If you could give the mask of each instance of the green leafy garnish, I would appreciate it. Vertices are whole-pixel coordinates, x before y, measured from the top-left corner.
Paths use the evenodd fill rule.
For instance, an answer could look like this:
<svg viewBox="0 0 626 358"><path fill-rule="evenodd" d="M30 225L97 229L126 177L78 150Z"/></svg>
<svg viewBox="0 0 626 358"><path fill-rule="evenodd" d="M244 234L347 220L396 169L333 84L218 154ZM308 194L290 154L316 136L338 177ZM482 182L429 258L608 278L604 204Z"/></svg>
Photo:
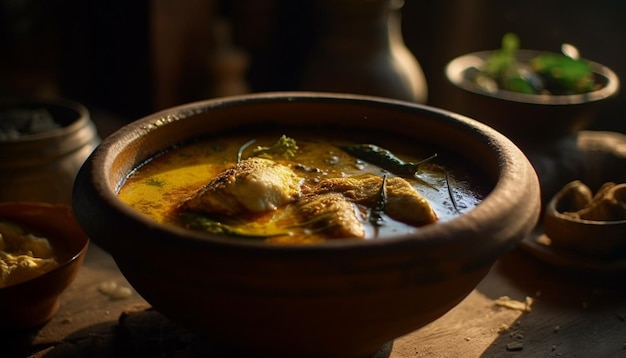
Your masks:
<svg viewBox="0 0 626 358"><path fill-rule="evenodd" d="M387 197L385 188L387 179L387 175L384 175L379 191L373 206L370 210L369 215L369 220L372 225L376 227L382 226L384 221L382 213L384 213L387 202Z"/></svg>
<svg viewBox="0 0 626 358"><path fill-rule="evenodd" d="M161 179L155 178L147 178L149 179L145 180L145 184L148 185L157 187L161 188L165 185L165 181Z"/></svg>
<svg viewBox="0 0 626 358"><path fill-rule="evenodd" d="M282 135L277 141L277 142L270 146L259 146L252 150L250 156L263 157L263 158L272 159L276 156L287 158L293 158L296 154L298 147L296 141L292 138Z"/></svg>
<svg viewBox="0 0 626 358"><path fill-rule="evenodd" d="M256 229L248 228L243 226L231 225L220 222L195 212L183 212L178 215L179 220L186 225L188 229L205 232L210 234L234 236L263 239L270 237L289 235L289 232L270 232L263 228Z"/></svg>
<svg viewBox="0 0 626 358"><path fill-rule="evenodd" d="M520 43L518 36L512 33L506 33L502 39L501 49L493 51L490 57L485 62L483 70L489 75L495 78L503 76L513 65L514 67L516 61L515 56L516 51L519 49Z"/></svg>
<svg viewBox="0 0 626 358"><path fill-rule="evenodd" d="M582 93L592 91L595 86L591 65L587 61L571 58L564 55L545 53L532 59L529 64L536 72L544 77L552 87L557 88L564 92Z"/></svg>

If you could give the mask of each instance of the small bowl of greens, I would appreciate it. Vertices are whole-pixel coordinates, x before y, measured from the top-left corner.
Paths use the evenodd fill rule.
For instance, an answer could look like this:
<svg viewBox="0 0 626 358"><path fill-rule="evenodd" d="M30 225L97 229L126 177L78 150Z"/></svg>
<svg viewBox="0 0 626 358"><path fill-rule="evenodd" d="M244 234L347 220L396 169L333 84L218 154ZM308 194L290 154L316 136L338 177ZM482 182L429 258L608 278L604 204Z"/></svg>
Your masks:
<svg viewBox="0 0 626 358"><path fill-rule="evenodd" d="M619 79L613 71L605 66L581 57L574 45L562 44L561 53L536 50L520 49L520 39L514 34L509 33L504 35L500 49L470 53L456 58L448 63L445 70L446 78L453 87L459 90L451 93L448 109L468 115L487 124L517 140L541 137L552 138L574 133L589 126L597 114L599 108L606 100L615 96L619 89Z"/></svg>

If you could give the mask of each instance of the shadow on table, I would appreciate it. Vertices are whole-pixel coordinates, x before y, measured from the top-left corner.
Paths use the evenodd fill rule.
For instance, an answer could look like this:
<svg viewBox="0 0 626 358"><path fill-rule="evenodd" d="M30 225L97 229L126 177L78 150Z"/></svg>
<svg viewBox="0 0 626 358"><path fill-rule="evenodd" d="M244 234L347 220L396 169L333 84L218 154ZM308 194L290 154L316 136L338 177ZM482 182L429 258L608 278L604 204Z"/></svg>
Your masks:
<svg viewBox="0 0 626 358"><path fill-rule="evenodd" d="M173 323L151 307L141 310L123 313L118 322L113 322L91 326L73 333L62 342L50 347L40 347L39 352L30 356L34 358L70 358L79 357L102 358L114 357L121 358L166 358L170 357L181 358L195 358L254 357L239 351L235 347L225 346L189 331ZM393 342L389 342L370 358L388 358L393 348ZM18 355L23 357L28 355Z"/></svg>
<svg viewBox="0 0 626 358"><path fill-rule="evenodd" d="M484 280L476 289L491 299L506 296L519 300L529 297L533 300L530 312L524 312L519 319L502 332L481 357L501 357L506 354L514 354L516 358L530 357L569 356L626 357L626 288L622 277L615 275L608 276L562 270L538 260L526 253L518 250L500 260L493 269L491 276L499 278L495 280Z"/></svg>
<svg viewBox="0 0 626 358"><path fill-rule="evenodd" d="M500 280L483 281L477 289L492 299L505 295L511 295L511 292L505 292L513 287L519 293L540 300L542 304L557 306L563 308L577 309L581 308L592 309L626 302L626 286L624 286L623 273L617 273L610 275L563 269L550 265L535 258L522 250L516 250L497 262L493 269ZM507 284L502 284L505 280Z"/></svg>
<svg viewBox="0 0 626 358"><path fill-rule="evenodd" d="M115 352L109 349L110 343L115 339L112 333L116 322L106 322L83 329L76 332L66 339L61 342L54 342L34 344L35 339L44 326L34 328L26 330L4 333L0 339L0 356L8 358L20 358L27 357L31 358L52 357L114 357Z"/></svg>
<svg viewBox="0 0 626 358"><path fill-rule="evenodd" d="M3 332L0 336L0 346L2 350L2 356L6 356L10 358L16 357L26 357L32 349L32 345L34 338L37 334L38 328L15 332Z"/></svg>

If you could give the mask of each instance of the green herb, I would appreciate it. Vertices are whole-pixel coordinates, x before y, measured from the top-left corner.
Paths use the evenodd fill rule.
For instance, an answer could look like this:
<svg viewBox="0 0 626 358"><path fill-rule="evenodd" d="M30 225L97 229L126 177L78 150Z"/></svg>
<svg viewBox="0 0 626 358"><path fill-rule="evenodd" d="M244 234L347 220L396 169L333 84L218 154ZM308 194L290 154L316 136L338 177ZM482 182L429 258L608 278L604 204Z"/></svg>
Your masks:
<svg viewBox="0 0 626 358"><path fill-rule="evenodd" d="M520 45L520 42L518 36L512 33L507 33L502 37L501 49L493 51L490 57L485 62L483 70L489 75L495 78L503 76L511 67L515 65L516 61L515 55Z"/></svg>
<svg viewBox="0 0 626 358"><path fill-rule="evenodd" d="M262 157L266 158L271 159L275 156L287 158L293 158L296 154L298 147L296 141L292 138L282 135L277 141L277 142L270 146L259 146L251 151L250 156Z"/></svg>
<svg viewBox="0 0 626 358"><path fill-rule="evenodd" d="M394 155L391 151L372 144L356 144L358 145L341 146L340 148L349 154L354 156L359 159L363 160L387 170L396 175L404 175L415 176L421 166L437 157L437 153L425 159L415 163L413 162L406 162Z"/></svg>
<svg viewBox="0 0 626 358"><path fill-rule="evenodd" d="M221 235L236 236L249 238L264 239L270 237L289 235L289 232L269 232L261 230L253 230L253 229L226 224L212 219L206 216L193 212L183 212L178 215L179 220L187 226L187 228L198 231L202 231L210 234Z"/></svg>
<svg viewBox="0 0 626 358"><path fill-rule="evenodd" d="M164 187L165 183L165 181L161 179L155 178L149 178L143 182L147 185L153 186L161 188Z"/></svg>
<svg viewBox="0 0 626 358"><path fill-rule="evenodd" d="M582 93L592 91L595 87L595 83L591 66L587 61L571 58L564 55L545 53L532 59L529 63L532 69L545 78L547 85L552 87L554 92L569 93L567 92Z"/></svg>
<svg viewBox="0 0 626 358"><path fill-rule="evenodd" d="M369 220L372 225L376 227L382 226L384 221L382 214L385 210L385 208L387 201L386 191L385 188L387 179L387 175L384 175L381 186L378 193L376 200L369 213Z"/></svg>

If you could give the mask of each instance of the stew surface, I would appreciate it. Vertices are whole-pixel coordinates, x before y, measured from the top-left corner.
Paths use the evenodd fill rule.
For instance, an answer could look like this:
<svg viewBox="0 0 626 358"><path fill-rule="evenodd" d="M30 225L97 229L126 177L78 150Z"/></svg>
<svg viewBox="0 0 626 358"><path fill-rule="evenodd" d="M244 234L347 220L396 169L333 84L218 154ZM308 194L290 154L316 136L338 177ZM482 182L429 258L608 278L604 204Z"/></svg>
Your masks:
<svg viewBox="0 0 626 358"><path fill-rule="evenodd" d="M413 232L424 226L449 220L476 207L493 186L465 161L433 148L421 147L408 141L394 140L373 142L352 132L350 141L344 137L329 138L328 133L296 132L284 134L295 141L296 149L289 155L271 150L280 142L281 133L250 133L197 140L163 152L143 164L130 173L118 191L119 198L133 208L159 222L215 234L285 243L307 243L340 238L374 239ZM395 167L381 164L366 154L364 158L346 148L367 148L364 143L393 155ZM398 173L398 164L417 163L427 158L431 158L420 165L415 173Z"/></svg>

